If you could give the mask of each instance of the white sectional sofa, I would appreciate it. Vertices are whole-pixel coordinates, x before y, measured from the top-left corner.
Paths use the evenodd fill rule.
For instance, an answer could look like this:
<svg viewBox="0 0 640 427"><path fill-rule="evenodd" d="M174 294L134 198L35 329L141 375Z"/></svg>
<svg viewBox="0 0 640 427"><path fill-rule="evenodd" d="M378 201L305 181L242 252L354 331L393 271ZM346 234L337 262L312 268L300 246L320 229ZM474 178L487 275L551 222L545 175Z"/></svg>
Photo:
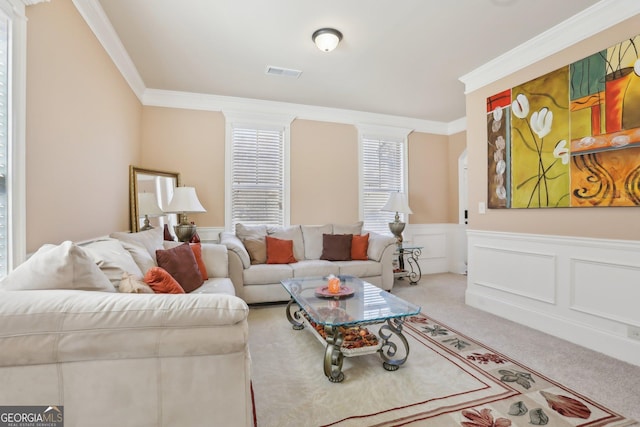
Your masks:
<svg viewBox="0 0 640 427"><path fill-rule="evenodd" d="M0 364L0 404L5 405L47 405L64 407L64 425L68 427L101 426L250 426L254 423L250 386L250 358L248 344L248 305L234 294L234 288L228 277L228 262L226 246L202 243L202 257L209 277L202 286L189 294L119 293L113 284L129 270L139 271L153 265L153 249L174 246L152 232L112 234L122 239L107 239L81 246L70 242L43 247L0 283Z"/></svg>
<svg viewBox="0 0 640 427"><path fill-rule="evenodd" d="M362 222L348 225L335 224L317 225L294 225L289 227L249 226L237 224L235 233L222 231L219 242L227 246L229 259L229 276L235 287L236 294L249 304L269 302L287 301L290 297L279 282L286 278L335 275L354 275L386 290L391 290L394 282L392 260L396 242L394 236L388 236L362 230ZM323 238L325 234L345 234L358 235L369 234L366 260L331 261L320 259L323 253ZM263 239L267 236L293 241L293 251L297 262L284 264L252 263L252 258L246 246L246 241Z"/></svg>

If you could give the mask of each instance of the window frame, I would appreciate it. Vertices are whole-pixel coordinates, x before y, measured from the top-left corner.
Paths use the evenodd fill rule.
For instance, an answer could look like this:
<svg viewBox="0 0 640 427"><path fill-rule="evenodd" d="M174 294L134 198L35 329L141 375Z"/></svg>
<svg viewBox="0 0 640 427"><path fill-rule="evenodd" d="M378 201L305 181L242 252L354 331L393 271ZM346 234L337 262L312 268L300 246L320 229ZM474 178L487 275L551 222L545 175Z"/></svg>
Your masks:
<svg viewBox="0 0 640 427"><path fill-rule="evenodd" d="M233 131L234 127L239 127L256 128L268 130L278 130L282 132L283 142L283 222L282 226L288 226L290 223L290 125L294 118L291 116L245 112L241 112L223 111L226 120L225 129L225 231L234 231L232 212L233 172L232 168L233 164Z"/></svg>
<svg viewBox="0 0 640 427"><path fill-rule="evenodd" d="M26 103L26 56L27 50L26 39L27 19L25 13L25 4L37 4L42 0L0 0L0 10L9 18L8 45L8 82L8 110L7 163L7 233L8 237L7 252L7 272L11 272L27 258L26 244Z"/></svg>
<svg viewBox="0 0 640 427"><path fill-rule="evenodd" d="M401 186L400 190L408 195L409 191L408 178L408 135L413 130L409 129L386 126L357 124L358 134L358 159L359 181L359 214L360 220L365 221L366 228L366 221L364 209L364 139L375 139L398 143L402 146L402 169ZM400 220L409 224L409 215L400 213ZM392 235L391 231L386 227L384 234ZM391 218L388 222L393 222L394 213L389 212Z"/></svg>

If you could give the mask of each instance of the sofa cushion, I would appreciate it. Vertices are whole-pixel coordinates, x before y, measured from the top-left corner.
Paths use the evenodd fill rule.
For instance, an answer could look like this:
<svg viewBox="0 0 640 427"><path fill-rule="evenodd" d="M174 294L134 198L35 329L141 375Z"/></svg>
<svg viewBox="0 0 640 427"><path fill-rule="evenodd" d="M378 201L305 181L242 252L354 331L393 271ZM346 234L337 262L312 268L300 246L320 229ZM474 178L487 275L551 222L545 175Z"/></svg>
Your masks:
<svg viewBox="0 0 640 427"><path fill-rule="evenodd" d="M125 272L122 277L120 283L118 287L118 292L123 293L154 293L153 289L140 278L133 275Z"/></svg>
<svg viewBox="0 0 640 427"><path fill-rule="evenodd" d="M112 238L131 243L140 245L146 249L154 260L156 260L156 250L163 248L163 230L160 228L154 228L154 229L142 231L134 233L122 232L113 232L108 236Z"/></svg>
<svg viewBox="0 0 640 427"><path fill-rule="evenodd" d="M202 256L202 248L200 243L191 243L190 246L194 254L194 256L203 280L208 280L208 273L204 262Z"/></svg>
<svg viewBox="0 0 640 427"><path fill-rule="evenodd" d="M267 231L269 236L281 239L293 241L293 250L294 256L296 260L300 260L305 259L304 247L304 243L302 235L301 228L298 224L290 227L269 227Z"/></svg>
<svg viewBox="0 0 640 427"><path fill-rule="evenodd" d="M267 234L267 225L244 225L238 222L235 227L236 235L241 241L247 239L260 239L264 238Z"/></svg>
<svg viewBox="0 0 640 427"><path fill-rule="evenodd" d="M155 257L152 257L147 250L147 249L140 245L124 241L120 241L121 245L128 251L143 274L151 268L156 266Z"/></svg>
<svg viewBox="0 0 640 427"><path fill-rule="evenodd" d="M332 234L349 234L358 235L362 234L363 221L360 221L353 224L332 224Z"/></svg>
<svg viewBox="0 0 640 427"><path fill-rule="evenodd" d="M205 243L201 243L202 259L206 267L210 279L211 278L225 278L229 277L229 263L227 247L223 244Z"/></svg>
<svg viewBox="0 0 640 427"><path fill-rule="evenodd" d="M160 267L153 267L144 275L144 282L148 284L152 288L155 293L184 294L184 290L180 285L167 271Z"/></svg>
<svg viewBox="0 0 640 427"><path fill-rule="evenodd" d="M189 243L190 247L194 255L197 265L202 277L203 281L208 279L208 274L207 269L202 257L202 252L201 243ZM170 249L184 244L183 242L169 241L164 241L163 245L165 249Z"/></svg>
<svg viewBox="0 0 640 427"><path fill-rule="evenodd" d="M215 278L211 278L204 282L204 284L197 289L192 292L192 294L213 294L211 293L220 294L235 295L235 290L234 286L232 282L229 278L217 277Z"/></svg>
<svg viewBox="0 0 640 427"><path fill-rule="evenodd" d="M382 263L368 260L370 261L337 261L333 263L339 270L339 275L350 275L362 278L382 275Z"/></svg>
<svg viewBox="0 0 640 427"><path fill-rule="evenodd" d="M315 226L309 226L303 225L300 227L303 238L305 259L314 260L318 260L322 254L323 244L323 234L330 234L333 232L333 228L331 224Z"/></svg>
<svg viewBox="0 0 640 427"><path fill-rule="evenodd" d="M304 260L291 265L293 272L293 277L314 277L327 276L331 274L335 275L339 275L339 266L334 262L322 260Z"/></svg>
<svg viewBox="0 0 640 427"><path fill-rule="evenodd" d="M292 264L263 264L259 265L252 265L250 268L243 270L243 282L245 286L248 285L277 284L282 280L293 277L293 273Z"/></svg>
<svg viewBox="0 0 640 427"><path fill-rule="evenodd" d="M158 265L169 273L180 285L187 293L193 291L203 284L203 280L194 254L188 242L170 249L164 250L157 250L156 254Z"/></svg>
<svg viewBox="0 0 640 427"><path fill-rule="evenodd" d="M39 290L64 289L93 291L116 292L115 288L104 273L100 270L89 253L71 241L66 241L58 245L45 244L29 258L10 273L0 283L5 290Z"/></svg>
<svg viewBox="0 0 640 427"><path fill-rule="evenodd" d="M293 253L293 241L289 240L279 239L274 237L266 236L265 238L266 242L267 260L267 264L284 264L295 263L297 261Z"/></svg>
<svg viewBox="0 0 640 427"><path fill-rule="evenodd" d="M346 261L351 260L351 249L353 236L350 234L323 234L323 249L321 257L322 260L335 261Z"/></svg>
<svg viewBox="0 0 640 427"><path fill-rule="evenodd" d="M93 259L96 264L107 277L117 290L124 273L128 273L141 279L144 274L138 266L129 252L124 248L119 240L115 239L104 239L91 242L81 246Z"/></svg>
<svg viewBox="0 0 640 427"><path fill-rule="evenodd" d="M267 259L266 242L264 237L260 238L249 238L242 240L246 250L249 254L251 263L253 265L258 264L262 264L266 263Z"/></svg>
<svg viewBox="0 0 640 427"><path fill-rule="evenodd" d="M368 254L367 256L369 235L368 233L363 235L353 235L352 241L351 252L351 260L368 260Z"/></svg>

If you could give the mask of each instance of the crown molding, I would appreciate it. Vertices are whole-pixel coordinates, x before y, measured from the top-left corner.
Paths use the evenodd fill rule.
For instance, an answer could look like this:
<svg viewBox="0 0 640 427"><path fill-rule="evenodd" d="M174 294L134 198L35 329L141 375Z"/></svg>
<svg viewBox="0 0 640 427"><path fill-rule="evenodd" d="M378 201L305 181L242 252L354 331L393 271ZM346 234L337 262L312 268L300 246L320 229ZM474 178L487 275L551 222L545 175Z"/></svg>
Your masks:
<svg viewBox="0 0 640 427"><path fill-rule="evenodd" d="M447 135L451 135L462 132L466 130L467 123L466 122L466 117L462 117L462 118L456 120L448 123L448 131Z"/></svg>
<svg viewBox="0 0 640 427"><path fill-rule="evenodd" d="M355 124L360 135L366 135L374 137L387 137L393 139L391 140L406 141L407 136L414 130L409 128L404 128L392 126L382 126L378 124L360 123Z"/></svg>
<svg viewBox="0 0 640 427"><path fill-rule="evenodd" d="M98 0L72 0L77 9L106 51L139 100L141 100L145 89L145 85L133 62L108 18L105 13ZM25 1L35 1L33 0L22 0Z"/></svg>
<svg viewBox="0 0 640 427"><path fill-rule="evenodd" d="M414 131L443 135L449 135L450 123L432 121L414 118L335 108L234 97L154 89L146 87L140 75L100 4L97 0L72 0L77 9L115 64L135 94L143 105L211 111L227 111L272 114L290 116L302 119L349 124L355 125L359 123L376 123L380 125L410 129ZM21 0L25 1L43 1L41 0Z"/></svg>
<svg viewBox="0 0 640 427"><path fill-rule="evenodd" d="M465 84L465 94L472 92L533 64L619 23L635 15L640 13L640 0L602 0L597 3L546 31L470 72L460 77L459 80Z"/></svg>
<svg viewBox="0 0 640 427"><path fill-rule="evenodd" d="M355 125L362 123L375 123L379 125L400 128L408 128L414 131L444 135L448 135L449 128L447 123L351 110L330 108L303 104L288 103L235 97L153 89L146 89L142 98L143 105L151 106L212 111L227 111L251 113L264 112L280 115L291 116L300 119L331 122Z"/></svg>

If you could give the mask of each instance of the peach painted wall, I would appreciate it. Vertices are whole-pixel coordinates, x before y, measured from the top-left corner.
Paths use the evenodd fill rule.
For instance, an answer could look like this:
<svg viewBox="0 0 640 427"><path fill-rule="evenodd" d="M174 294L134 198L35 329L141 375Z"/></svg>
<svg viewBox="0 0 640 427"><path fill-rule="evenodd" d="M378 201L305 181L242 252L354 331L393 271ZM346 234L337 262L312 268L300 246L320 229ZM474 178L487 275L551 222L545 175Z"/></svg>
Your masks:
<svg viewBox="0 0 640 427"><path fill-rule="evenodd" d="M54 1L27 7L27 95L26 128L26 223L27 251L32 252L44 243L58 243L64 240L83 240L105 235L115 230L129 230L128 166L139 161L141 104L76 9L71 1Z"/></svg>
<svg viewBox="0 0 640 427"><path fill-rule="evenodd" d="M412 132L408 138L408 171L409 205L413 213L409 218L409 224L446 223L448 218L449 202L448 204L449 190L447 182L448 172L450 168L448 157L448 136L416 132Z"/></svg>
<svg viewBox="0 0 640 427"><path fill-rule="evenodd" d="M188 216L199 226L214 227L224 227L225 170L225 120L222 113L216 112L145 106L142 112L142 156L139 167L180 173L182 185L195 187L199 200L207 212Z"/></svg>
<svg viewBox="0 0 640 427"><path fill-rule="evenodd" d="M356 127L344 124L296 119L291 124L290 142L291 224L321 224L329 222L356 222L359 217L358 137ZM223 113L158 107L144 107L142 117L142 160L137 166L181 173L183 184L196 187L200 199L208 213L192 215L192 219L201 227L224 227L224 202L225 178L224 169L225 121ZM410 165L409 169L410 205L415 214L410 217L410 223L428 223L457 222L457 212L454 221L449 221L450 196L454 198L457 207L457 182L453 190L447 183L450 168L457 168L457 159L451 164L449 152L461 152L464 148L459 142L450 147L448 137L415 132L409 136Z"/></svg>
<svg viewBox="0 0 640 427"><path fill-rule="evenodd" d="M342 124L304 120L293 120L291 127L290 161L291 181L291 224L302 224L349 223L358 221L359 216L358 201L359 196L358 167L358 135L355 126Z"/></svg>
<svg viewBox="0 0 640 427"><path fill-rule="evenodd" d="M614 27L587 39L559 53L467 95L467 120L468 152L470 229L526 233L634 240L640 239L640 228L638 224L640 208L634 207L566 208L488 210L484 215L478 213L478 203L487 201L486 97L538 77L638 34L640 26L640 16L635 16Z"/></svg>

